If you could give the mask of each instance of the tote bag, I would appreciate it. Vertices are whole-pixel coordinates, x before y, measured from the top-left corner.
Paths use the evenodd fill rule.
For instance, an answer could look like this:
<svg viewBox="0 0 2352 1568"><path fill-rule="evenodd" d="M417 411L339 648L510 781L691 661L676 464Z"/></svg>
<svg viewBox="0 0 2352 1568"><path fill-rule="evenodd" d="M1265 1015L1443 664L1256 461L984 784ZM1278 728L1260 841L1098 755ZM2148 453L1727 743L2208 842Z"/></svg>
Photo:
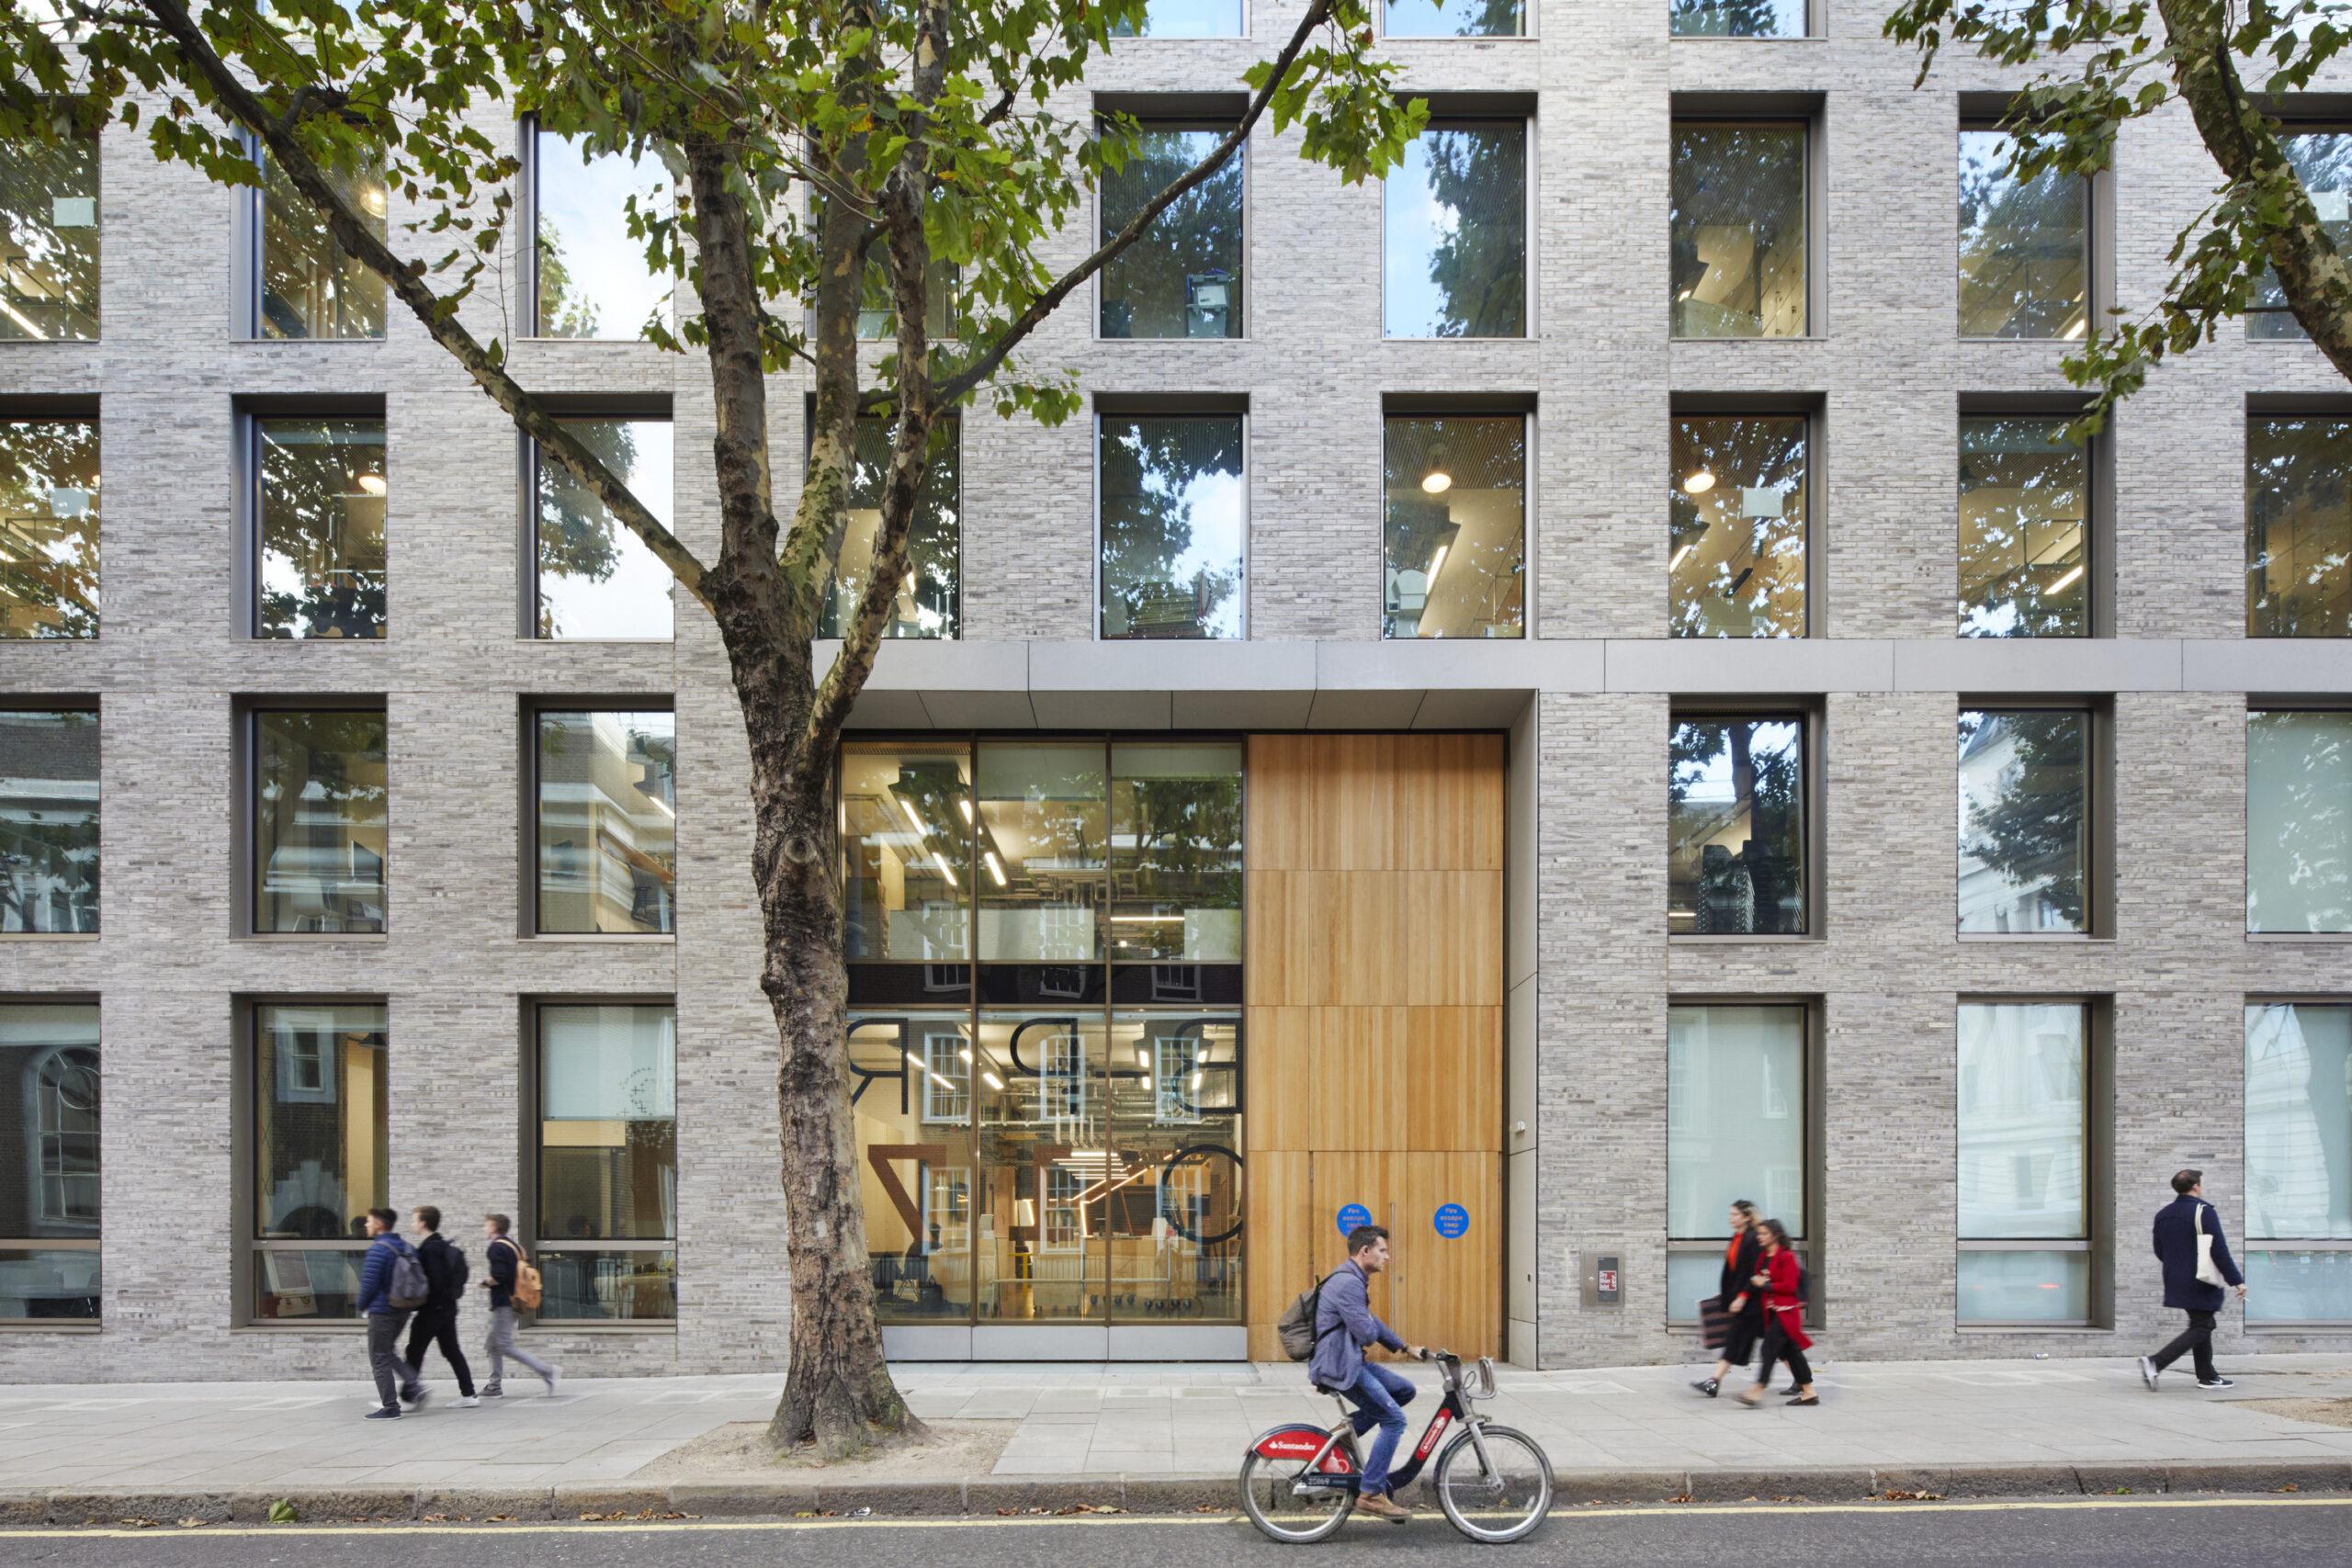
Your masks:
<svg viewBox="0 0 2352 1568"><path fill-rule="evenodd" d="M2227 1282L2211 1253L2216 1237L2203 1228L2203 1215L2210 1211L2210 1205L2199 1204L2192 1217L2196 1229L2197 1253L2196 1279L2200 1282L2218 1287L2226 1286Z"/></svg>

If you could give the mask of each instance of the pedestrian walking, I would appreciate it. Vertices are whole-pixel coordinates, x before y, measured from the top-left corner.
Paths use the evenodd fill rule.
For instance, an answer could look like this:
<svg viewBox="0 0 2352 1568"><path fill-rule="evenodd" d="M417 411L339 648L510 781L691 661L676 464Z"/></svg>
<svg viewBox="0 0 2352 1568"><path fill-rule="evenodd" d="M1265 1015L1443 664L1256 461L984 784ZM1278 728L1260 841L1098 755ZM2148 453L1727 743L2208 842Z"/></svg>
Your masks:
<svg viewBox="0 0 2352 1568"><path fill-rule="evenodd" d="M480 1391L483 1397L502 1397L503 1362L510 1358L538 1374L551 1395L558 1390L561 1369L539 1359L519 1348L515 1342L516 1307L514 1297L524 1263L519 1247L510 1236L511 1222L508 1215L493 1213L485 1216L486 1259L490 1277L484 1283L491 1299L491 1320L486 1348L491 1375ZM537 1305L536 1295L525 1304Z"/></svg>
<svg viewBox="0 0 2352 1568"><path fill-rule="evenodd" d="M1750 1407L1762 1402L1777 1362L1785 1360L1790 1368L1794 1392L1787 1403L1792 1405L1814 1405L1819 1403L1804 1352L1812 1344L1802 1325L1804 1307L1804 1269L1790 1248L1784 1225L1775 1218L1759 1222L1761 1250L1758 1269L1749 1279L1750 1286L1763 1292L1766 1323L1762 1341L1762 1357L1757 1382L1739 1397Z"/></svg>
<svg viewBox="0 0 2352 1568"><path fill-rule="evenodd" d="M2178 1171L2171 1180L2177 1199L2157 1213L2154 1224L2154 1245L2165 1282L2164 1305L2185 1311L2188 1326L2154 1356L2143 1356L2138 1366L2150 1392L2156 1392L2160 1374L2183 1353L2190 1353L2199 1389L2211 1391L2229 1389L2235 1383L2219 1374L2213 1360L2211 1339L2219 1312L2227 1304L2226 1284L2243 1299L2247 1287L2229 1251L2220 1220L2201 1191L2202 1171L2191 1168Z"/></svg>
<svg viewBox="0 0 2352 1568"><path fill-rule="evenodd" d="M415 1249L426 1277L429 1293L426 1305L417 1311L411 1325L405 1357L413 1382L418 1378L428 1347L437 1345L455 1374L460 1393L455 1405L470 1409L479 1404L469 1364L463 1354L457 1331L458 1317L470 1268L465 1253L437 1234L442 1213L435 1205L419 1205L413 1212L413 1226L419 1239Z"/></svg>
<svg viewBox="0 0 2352 1568"><path fill-rule="evenodd" d="M1734 1367L1746 1367L1765 1327L1763 1295L1747 1282L1757 1270L1761 1249L1756 1204L1744 1199L1733 1201L1728 1218L1732 1230L1719 1280L1719 1292L1714 1303L1725 1316L1725 1336L1713 1373L1691 1385L1707 1397L1717 1397L1723 1380Z"/></svg>
<svg viewBox="0 0 2352 1568"><path fill-rule="evenodd" d="M365 1234L373 1239L363 1258L356 1306L368 1325L368 1351L379 1404L368 1413L368 1419L399 1419L403 1397L422 1410L430 1395L400 1355L399 1337L415 1307L428 1298L425 1278L414 1250L398 1233L398 1211L381 1207L368 1210L364 1219Z"/></svg>

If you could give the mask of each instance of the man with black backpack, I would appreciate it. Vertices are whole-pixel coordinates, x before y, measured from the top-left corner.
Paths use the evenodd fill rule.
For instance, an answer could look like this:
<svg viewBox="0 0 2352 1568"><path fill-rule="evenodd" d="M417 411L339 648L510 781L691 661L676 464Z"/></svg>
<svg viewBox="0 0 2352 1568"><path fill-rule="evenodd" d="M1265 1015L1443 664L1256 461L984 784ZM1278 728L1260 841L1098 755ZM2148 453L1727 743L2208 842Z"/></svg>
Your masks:
<svg viewBox="0 0 2352 1568"><path fill-rule="evenodd" d="M441 1214L436 1205L419 1205L413 1212L413 1226L418 1235L417 1255L426 1275L430 1292L427 1304L415 1313L404 1358L413 1381L419 1376L427 1348L436 1343L456 1375L459 1392L456 1405L466 1409L479 1405L469 1365L458 1338L458 1316L469 1270L465 1253L437 1234Z"/></svg>
<svg viewBox="0 0 2352 1568"><path fill-rule="evenodd" d="M368 1324L368 1350L379 1403L366 1414L368 1419L393 1419L401 1416L400 1399L404 1397L421 1410L430 1395L400 1354L399 1337L412 1313L430 1300L430 1283L414 1249L397 1234L398 1212L387 1207L370 1208L365 1218L366 1234L373 1239L363 1259L356 1305Z"/></svg>

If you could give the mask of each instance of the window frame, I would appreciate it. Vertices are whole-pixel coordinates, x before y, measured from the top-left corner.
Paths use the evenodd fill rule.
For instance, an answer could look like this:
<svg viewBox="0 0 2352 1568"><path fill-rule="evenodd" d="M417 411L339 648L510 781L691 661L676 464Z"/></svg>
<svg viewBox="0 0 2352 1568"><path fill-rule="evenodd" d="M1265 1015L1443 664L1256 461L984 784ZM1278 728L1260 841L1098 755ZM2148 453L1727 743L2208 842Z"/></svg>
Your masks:
<svg viewBox="0 0 2352 1568"><path fill-rule="evenodd" d="M1143 131L1230 133L1247 113L1247 98L1229 95L1153 95L1139 96L1098 93L1092 107L1095 135L1099 138L1101 122L1114 114L1134 118ZM1239 236L1240 262L1240 332L1219 338L1162 337L1137 339L1108 337L1102 331L1108 268L1101 269L1091 282L1091 338L1096 343L1169 343L1241 344L1250 341L1255 290L1254 231L1251 196L1256 172L1251 158L1254 133L1237 145L1229 164L1239 168L1241 182ZM1091 214L1098 237L1103 222L1105 194L1099 180L1091 196ZM1242 0L1246 23L1249 0Z"/></svg>
<svg viewBox="0 0 2352 1568"><path fill-rule="evenodd" d="M2112 166L2083 178L2084 270L2086 333L2104 323L2114 292L2111 237L2116 231ZM2011 338L1959 333L1959 293L1957 197L1958 135L2004 130L2010 100L2006 94L1961 93L1954 144L1955 197L1953 323L1956 342L1972 344L2079 343L2083 338ZM2068 412L2080 413L2079 397Z"/></svg>
<svg viewBox="0 0 2352 1568"><path fill-rule="evenodd" d="M1423 134L1458 125L1517 123L1521 129L1522 171L1521 332L1515 336L1477 337L1391 336L1386 330L1386 186L1396 171L1381 177L1382 195L1376 252L1379 283L1374 321L1376 342L1390 343L1498 344L1534 341L1541 336L1537 226L1540 210L1539 131L1537 107L1528 95L1504 95L1498 99L1475 95L1437 95L1428 99L1430 115ZM1422 39L1434 43L1495 43L1499 39Z"/></svg>
<svg viewBox="0 0 2352 1568"><path fill-rule="evenodd" d="M2039 694L2025 696L1965 693L1957 694L1954 715L1972 711L1991 713L2071 712L2085 716L2084 752L2085 791L2083 834L2085 930L2075 932L1963 932L1957 931L1957 843L1955 863L1955 938L1963 944L2023 942L2033 944L2113 942L2116 939L2116 726L2112 695L2081 696ZM1955 801L1958 784L1955 755Z"/></svg>
<svg viewBox="0 0 2352 1568"><path fill-rule="evenodd" d="M674 740L677 705L674 693L600 693L582 695L534 694L524 696L519 705L518 739L517 937L527 942L676 944L676 914L669 932L580 932L547 931L540 929L539 839L540 835L539 726L542 715L552 712L630 713L669 712L673 716Z"/></svg>
<svg viewBox="0 0 2352 1568"><path fill-rule="evenodd" d="M2329 134L2352 137L2352 118L2338 107L2344 100L2336 95L2284 94L2265 107L2275 122L2275 133L2281 139L2310 134ZM2310 346L2311 339L2299 331L2278 337L2256 337L2252 331L2253 318L2284 314L2292 322L2291 308L2285 306L2266 306L2250 303L2245 307L2240 337L2246 342Z"/></svg>
<svg viewBox="0 0 2352 1568"><path fill-rule="evenodd" d="M87 1236L17 1237L0 1238L0 1251L85 1251L101 1254L99 1315L90 1318L0 1317L0 1336L17 1333L94 1334L103 1332L106 1319L104 1270L105 1213L102 1197L99 1222L96 1233ZM27 1006L81 1006L99 1010L99 1068L101 1086L99 1133L99 1178L104 1181L106 1161L104 1086L106 1072L105 1014L100 993L68 990L52 992L0 991L0 1007ZM38 1149L30 1149L33 1159L39 1160ZM32 1137L37 1142L39 1135L37 1122Z"/></svg>
<svg viewBox="0 0 2352 1568"><path fill-rule="evenodd" d="M391 323L397 314L397 298L387 286L385 333L379 335L288 338L267 336L263 328L262 293L266 270L265 261L266 186L258 184L232 187L229 337L233 345L271 344L383 344L391 339ZM236 138L250 160L265 172L268 153L257 136L243 131ZM388 184L386 224L389 235L393 195Z"/></svg>
<svg viewBox="0 0 2352 1568"><path fill-rule="evenodd" d="M1386 493L1383 483L1379 502L1381 540L1374 562L1372 579L1373 627L1370 640L1384 644L1411 644L1430 641L1524 643L1539 636L1537 618L1539 481L1541 468L1538 446L1541 424L1535 394L1496 393L1491 395L1451 396L1384 396L1380 413L1381 461L1385 471L1390 421L1414 419L1518 417L1521 420L1521 626L1516 637L1448 639L1391 637L1386 631Z"/></svg>
<svg viewBox="0 0 2352 1568"><path fill-rule="evenodd" d="M1541 6L1534 0L1519 0L1522 31L1512 35L1452 35L1390 32L1386 27L1388 0L1374 0L1373 6L1374 33L1381 40L1443 45L1487 46L1536 39L1539 36Z"/></svg>
<svg viewBox="0 0 2352 1568"><path fill-rule="evenodd" d="M2238 635L2249 643L2284 648L2301 644L2328 645L2352 638L2352 626L2343 636L2309 635L2254 630L2250 596L2255 519L2249 485L2253 428L2257 423L2286 421L2327 422L2343 425L2347 445L2352 445L2352 395L2331 393L2246 393L2237 451L2241 500L2239 552L2245 575L2240 592L2248 601L2237 620ZM2298 696L2290 701L2271 706L2326 707L2330 699ZM2352 485L2352 463L2347 463L2345 478ZM2260 340L2287 343L2307 340Z"/></svg>
<svg viewBox="0 0 2352 1568"><path fill-rule="evenodd" d="M1799 128L1804 134L1801 227L1805 245L1804 294L1807 329L1802 333L1779 336L1685 337L1674 333L1674 302L1669 287L1663 338L1668 344L1798 343L1826 340L1829 334L1826 270L1828 264L1826 187L1826 106L1824 95L1802 92L1676 92L1669 98L1668 167L1668 246L1672 238L1672 138L1682 127ZM1734 42L1794 41L1740 39Z"/></svg>
<svg viewBox="0 0 2352 1568"><path fill-rule="evenodd" d="M1219 42L1236 39L1247 40L1254 37L1254 0L1237 0L1240 9L1240 30L1235 34L1187 35L1154 35L1144 33L1130 35L1114 35L1111 41L1115 49L1139 43L1193 45Z"/></svg>
<svg viewBox="0 0 2352 1568"><path fill-rule="evenodd" d="M0 943L62 942L95 942L105 933L105 867L107 818L105 778L107 735L102 694L91 694L50 696L37 693L11 694L0 701L0 714L77 712L89 714L97 726L99 755L97 820L100 877L98 908L99 930L93 931L0 931ZM53 999L67 1003L77 1002L82 993L62 993L56 999L32 994L14 995L0 991L0 1003Z"/></svg>
<svg viewBox="0 0 2352 1568"><path fill-rule="evenodd" d="M389 582L392 514L390 491L392 479L391 431L384 396L266 396L240 397L233 401L232 463L235 484L231 617L232 637L243 640L266 643L325 641L379 646L392 639ZM385 439L387 596L384 637L373 638L329 638L270 637L263 635L260 603L265 470L261 427L264 420L373 420L382 426Z"/></svg>
<svg viewBox="0 0 2352 1568"><path fill-rule="evenodd" d="M2241 1249L2248 1261L2256 1252L2311 1253L2352 1253L2352 1238L2258 1239L2241 1232ZM2248 991L2244 998L2245 1010L2274 1006L2328 1008L2352 1010L2352 993L2290 993L2269 991ZM2317 1331L2335 1331L2352 1326L2352 1317L2318 1319L2275 1319L2244 1323L2243 1331L2248 1335L2277 1334L2299 1335ZM2243 1136L2246 1109L2245 1044L2241 1032L2238 1088ZM2246 1177L2251 1178L2250 1158Z"/></svg>
<svg viewBox="0 0 2352 1568"><path fill-rule="evenodd" d="M1817 547L1826 533L1826 399L1818 394L1673 394L1668 397L1668 456L1662 479L1668 488L1675 484L1671 456L1673 421L1685 419L1801 418L1804 424L1804 478L1803 495L1805 511L1804 626L1802 634L1790 637L1677 637L1673 630L1673 550L1670 526L1665 544L1668 558L1662 579L1667 641L1723 645L1791 643L1826 637L1829 625L1826 604L1826 551ZM1732 342L1760 342L1772 340L1742 339Z"/></svg>
<svg viewBox="0 0 2352 1568"><path fill-rule="evenodd" d="M1725 44L1788 43L1826 40L1826 0L1804 0L1802 32L1792 35L1739 35L1672 32L1669 20L1668 41L1675 45L1688 42L1710 45Z"/></svg>
<svg viewBox="0 0 2352 1568"><path fill-rule="evenodd" d="M1163 641L1238 645L1250 641L1255 574L1251 566L1255 469L1250 405L1248 394L1173 394L1140 399L1098 393L1090 411L1091 524L1090 546L1091 617L1089 640L1097 645ZM1242 463L1239 528L1239 630L1234 637L1171 638L1108 637L1102 633L1106 604L1102 529L1104 503L1102 424L1105 418L1232 418L1239 421Z"/></svg>
<svg viewBox="0 0 2352 1568"><path fill-rule="evenodd" d="M394 739L386 694L272 693L245 694L232 699L231 852L232 856L232 937L234 941L312 942L346 942L379 943L388 941L392 859L386 853L384 931L305 932L266 931L256 929L261 901L261 873L255 855L261 841L260 760L261 714L272 712L337 713L377 713L384 716L386 737L386 826L388 852L395 819L393 809ZM318 995L306 993L296 1000L318 1000ZM272 994L262 998L273 1002L287 999Z"/></svg>
<svg viewBox="0 0 2352 1568"><path fill-rule="evenodd" d="M2085 441L2086 493L2085 513L2085 630L2077 637L1969 637L1961 631L1959 605L1958 480L1962 428L1965 421L1977 418L2070 419L2080 413L2080 400L2064 393L1962 393L1957 396L1954 421L1953 503L1954 639L1965 643L2083 643L2116 638L2116 443L2114 422ZM1971 338L1972 343L2060 342L2072 340L2025 340ZM2243 481L2244 457L2242 441L2239 468Z"/></svg>
<svg viewBox="0 0 2352 1568"><path fill-rule="evenodd" d="M1819 695L1775 700L1768 697L1711 698L1670 701L1665 739L1670 749L1673 728L1686 721L1798 721L1800 726L1802 797L1800 840L1804 853L1805 931L1799 933L1706 933L1666 931L1668 943L1700 946L1820 942L1826 938L1825 872L1826 843L1826 712Z"/></svg>
<svg viewBox="0 0 2352 1568"><path fill-rule="evenodd" d="M670 638L542 637L537 631L540 606L539 525L540 463L539 445L534 436L518 431L515 437L517 458L517 640L550 646L572 644L606 648L674 648L678 642L677 584L673 574L666 580L673 612ZM606 420L638 423L668 423L673 428L673 464L677 423L673 398L667 393L571 394L545 400L549 414L560 420ZM550 342L603 341L599 340L544 340ZM673 474L673 534L675 529Z"/></svg>
<svg viewBox="0 0 2352 1568"><path fill-rule="evenodd" d="M2247 693L2240 735L2242 747L2246 744L2246 729L2257 714L2334 714L2352 719L2352 695ZM2245 942L2251 943L2352 944L2352 928L2335 931L2242 930ZM2251 844L2253 831L2251 764L2248 751L2241 751L2242 762L2239 812L2243 836L2238 842L2245 863L2241 893L2251 893L2252 855L2245 852Z"/></svg>
<svg viewBox="0 0 2352 1568"><path fill-rule="evenodd" d="M963 433L967 423L960 411L943 412L934 428L934 437L941 424L954 431L956 540L955 561L956 585L956 628L954 636L943 637L893 637L887 635L881 640L951 644L966 640L966 497ZM816 433L815 394L803 396L800 447L804 477L811 458ZM878 424L888 424L880 416L858 416L859 425L870 420ZM837 580L841 565L837 557L831 563L831 570ZM934 456L926 470L926 481L938 460Z"/></svg>

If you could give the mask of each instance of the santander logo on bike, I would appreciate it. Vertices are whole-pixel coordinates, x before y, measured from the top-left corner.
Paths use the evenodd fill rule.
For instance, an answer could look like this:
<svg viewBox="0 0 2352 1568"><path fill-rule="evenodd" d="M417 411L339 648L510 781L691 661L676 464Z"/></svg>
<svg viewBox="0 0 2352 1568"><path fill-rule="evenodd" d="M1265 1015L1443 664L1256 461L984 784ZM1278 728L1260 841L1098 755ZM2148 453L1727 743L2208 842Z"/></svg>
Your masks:
<svg viewBox="0 0 2352 1568"><path fill-rule="evenodd" d="M1267 1458L1312 1459L1321 1449L1327 1439L1326 1434L1317 1430L1290 1430L1270 1434L1257 1444L1255 1451Z"/></svg>

